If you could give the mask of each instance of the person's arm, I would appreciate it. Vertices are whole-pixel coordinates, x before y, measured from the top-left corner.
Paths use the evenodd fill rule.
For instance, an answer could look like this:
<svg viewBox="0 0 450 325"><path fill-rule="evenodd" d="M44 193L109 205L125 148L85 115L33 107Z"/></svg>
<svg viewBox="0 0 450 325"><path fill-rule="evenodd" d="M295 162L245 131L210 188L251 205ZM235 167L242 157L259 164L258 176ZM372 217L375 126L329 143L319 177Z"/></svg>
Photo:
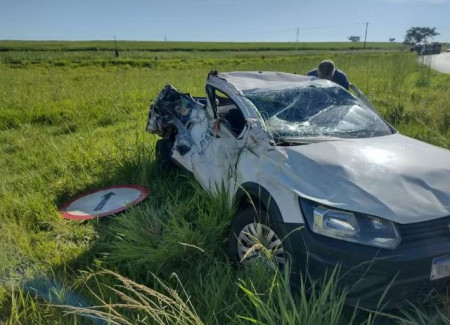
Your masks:
<svg viewBox="0 0 450 325"><path fill-rule="evenodd" d="M349 82L347 77L344 73L343 83L343 87L347 90L349 90Z"/></svg>
<svg viewBox="0 0 450 325"><path fill-rule="evenodd" d="M314 76L316 77L318 76L317 69L312 69L314 70L310 70L309 73L308 71L306 75L310 76Z"/></svg>
<svg viewBox="0 0 450 325"><path fill-rule="evenodd" d="M333 77L332 81L333 81L343 87L347 90L349 90L349 82L347 77L346 74L341 71L337 70L336 70Z"/></svg>

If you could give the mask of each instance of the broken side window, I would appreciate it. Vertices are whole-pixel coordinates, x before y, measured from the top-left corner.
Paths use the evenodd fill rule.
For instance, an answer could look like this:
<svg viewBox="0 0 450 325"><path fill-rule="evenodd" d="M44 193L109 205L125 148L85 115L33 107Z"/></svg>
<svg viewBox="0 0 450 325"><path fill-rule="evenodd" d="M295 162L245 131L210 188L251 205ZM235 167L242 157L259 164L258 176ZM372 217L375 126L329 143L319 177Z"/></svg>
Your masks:
<svg viewBox="0 0 450 325"><path fill-rule="evenodd" d="M213 96L212 100L214 100L216 107L217 115L220 119L223 125L229 129L237 137L243 130L246 124L246 120L241 110L229 96L222 92L214 88Z"/></svg>

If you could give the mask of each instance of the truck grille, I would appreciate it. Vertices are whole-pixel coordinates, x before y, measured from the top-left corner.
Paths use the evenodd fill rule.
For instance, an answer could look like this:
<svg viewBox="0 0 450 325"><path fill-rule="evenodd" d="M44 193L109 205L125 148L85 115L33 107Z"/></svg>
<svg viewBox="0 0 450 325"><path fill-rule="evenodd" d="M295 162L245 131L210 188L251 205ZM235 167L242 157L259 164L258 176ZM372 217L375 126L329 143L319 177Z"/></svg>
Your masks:
<svg viewBox="0 0 450 325"><path fill-rule="evenodd" d="M397 224L402 240L400 246L405 247L412 247L443 242L450 240L450 216L429 221L415 223L409 224Z"/></svg>

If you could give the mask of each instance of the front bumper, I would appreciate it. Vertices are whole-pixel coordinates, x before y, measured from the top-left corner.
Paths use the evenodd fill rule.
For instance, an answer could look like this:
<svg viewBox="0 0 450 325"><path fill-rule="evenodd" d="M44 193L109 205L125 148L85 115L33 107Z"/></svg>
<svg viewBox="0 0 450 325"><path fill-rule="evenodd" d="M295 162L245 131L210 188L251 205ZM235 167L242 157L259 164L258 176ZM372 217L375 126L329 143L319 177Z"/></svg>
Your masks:
<svg viewBox="0 0 450 325"><path fill-rule="evenodd" d="M433 258L450 254L450 236L445 240L433 243L412 245L400 245L394 250L383 249L352 243L323 236L314 233L305 225L283 223L278 225L284 234L290 234L285 240L285 247L292 255L292 270L294 274L298 272L307 272L313 277L322 277L339 266L338 286L348 289L347 302L351 305L357 305L371 309L378 309L382 306L386 306L385 309L397 308L424 299L434 291L446 294L450 284L450 277L430 281L431 268ZM380 302L384 294L384 299Z"/></svg>

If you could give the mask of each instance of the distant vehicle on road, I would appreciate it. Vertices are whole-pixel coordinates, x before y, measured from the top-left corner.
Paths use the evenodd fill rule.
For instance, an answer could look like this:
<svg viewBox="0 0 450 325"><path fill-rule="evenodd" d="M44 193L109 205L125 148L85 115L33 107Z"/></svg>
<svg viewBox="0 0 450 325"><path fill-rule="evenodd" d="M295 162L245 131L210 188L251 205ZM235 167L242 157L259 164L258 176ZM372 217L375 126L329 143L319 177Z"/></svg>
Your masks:
<svg viewBox="0 0 450 325"><path fill-rule="evenodd" d="M440 54L442 49L442 44L437 42L429 43L419 42L414 45L410 50L411 52L413 51L417 52L418 55Z"/></svg>

